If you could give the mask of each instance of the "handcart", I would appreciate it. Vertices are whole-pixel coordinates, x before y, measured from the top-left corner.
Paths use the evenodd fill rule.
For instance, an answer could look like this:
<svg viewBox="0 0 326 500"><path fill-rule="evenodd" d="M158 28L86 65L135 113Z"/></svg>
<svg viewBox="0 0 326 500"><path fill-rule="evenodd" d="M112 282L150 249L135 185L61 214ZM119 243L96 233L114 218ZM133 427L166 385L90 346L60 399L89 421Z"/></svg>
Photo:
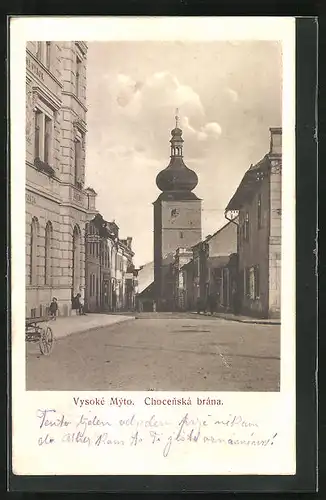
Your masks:
<svg viewBox="0 0 326 500"><path fill-rule="evenodd" d="M49 355L52 350L54 342L54 338L53 333L51 327L47 324L54 318L46 316L44 317L26 318L25 340L28 342L38 343L40 351L43 355Z"/></svg>

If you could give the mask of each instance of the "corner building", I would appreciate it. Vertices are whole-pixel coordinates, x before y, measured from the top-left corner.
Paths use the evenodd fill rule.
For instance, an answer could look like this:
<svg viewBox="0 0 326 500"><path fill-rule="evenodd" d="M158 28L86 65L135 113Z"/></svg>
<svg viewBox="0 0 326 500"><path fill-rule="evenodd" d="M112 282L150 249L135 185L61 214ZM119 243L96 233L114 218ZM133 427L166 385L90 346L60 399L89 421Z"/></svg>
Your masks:
<svg viewBox="0 0 326 500"><path fill-rule="evenodd" d="M95 199L91 191L85 189L85 153L86 121L86 69L87 45L82 41L57 42L53 41L40 42L27 42L26 49L26 315L31 317L44 315L53 296L57 297L60 315L71 315L71 296L79 292L84 298L85 278L85 225L95 214Z"/></svg>
<svg viewBox="0 0 326 500"><path fill-rule="evenodd" d="M157 310L173 310L175 306L174 296L175 280L173 273L173 266L174 254L177 248L188 248L199 242L202 236L201 221L201 200L192 192L198 182L198 178L195 172L187 167L183 160L183 144L182 131L178 126L178 117L176 117L176 126L171 133L171 153L169 165L157 175L156 184L162 192L154 203L154 282Z"/></svg>

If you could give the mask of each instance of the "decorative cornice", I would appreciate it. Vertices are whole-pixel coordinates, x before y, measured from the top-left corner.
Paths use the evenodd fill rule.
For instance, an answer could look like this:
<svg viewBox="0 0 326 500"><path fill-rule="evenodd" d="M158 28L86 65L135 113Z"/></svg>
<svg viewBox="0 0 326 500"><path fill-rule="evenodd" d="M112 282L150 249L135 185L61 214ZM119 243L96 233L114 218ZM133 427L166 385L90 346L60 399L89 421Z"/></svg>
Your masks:
<svg viewBox="0 0 326 500"><path fill-rule="evenodd" d="M75 99L76 101L82 108L85 112L85 114L88 110L86 106L83 103L74 93L69 91L64 91L63 89L62 94L65 95L66 95ZM64 107L68 108L67 106Z"/></svg>
<svg viewBox="0 0 326 500"><path fill-rule="evenodd" d="M78 130L84 134L88 133L87 132L86 122L83 120L79 118L77 118L77 119L73 121L73 127Z"/></svg>
<svg viewBox="0 0 326 500"><path fill-rule="evenodd" d="M39 86L33 86L33 92L35 93L47 104L55 111L59 111L61 107L62 102L58 97L47 92L48 89L44 89Z"/></svg>

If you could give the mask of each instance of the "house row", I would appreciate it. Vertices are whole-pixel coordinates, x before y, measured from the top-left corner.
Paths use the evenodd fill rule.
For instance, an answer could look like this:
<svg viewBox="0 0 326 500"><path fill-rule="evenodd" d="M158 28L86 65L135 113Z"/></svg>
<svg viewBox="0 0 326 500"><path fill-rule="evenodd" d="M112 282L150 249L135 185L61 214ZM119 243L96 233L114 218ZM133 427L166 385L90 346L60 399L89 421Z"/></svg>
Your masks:
<svg viewBox="0 0 326 500"><path fill-rule="evenodd" d="M135 301L136 277L137 273L133 264L132 238L121 239L119 236L119 226L113 221L106 221L101 214L97 213L95 217L86 225L85 243L86 259L85 307L88 312L105 312L128 311L133 310L135 306Z"/></svg>
<svg viewBox="0 0 326 500"><path fill-rule="evenodd" d="M212 235L190 248L178 248L175 254L171 272L174 277L174 299L177 310L209 309L212 304L214 310L264 318L279 318L281 307L281 224L282 208L281 204L282 142L282 128L270 128L270 150L259 162L248 169L226 208L225 215L229 222Z"/></svg>
<svg viewBox="0 0 326 500"><path fill-rule="evenodd" d="M270 145L268 153L256 164L249 167L225 210L226 224L213 234L190 246L178 246L174 251L166 254L161 264L164 268L164 299L165 310L194 311L213 309L221 312L246 315L262 318L279 318L281 309L281 233L282 211L282 128L270 128ZM139 292L138 301L140 309L145 310L155 309L158 293L150 279L143 279L147 273L139 272Z"/></svg>

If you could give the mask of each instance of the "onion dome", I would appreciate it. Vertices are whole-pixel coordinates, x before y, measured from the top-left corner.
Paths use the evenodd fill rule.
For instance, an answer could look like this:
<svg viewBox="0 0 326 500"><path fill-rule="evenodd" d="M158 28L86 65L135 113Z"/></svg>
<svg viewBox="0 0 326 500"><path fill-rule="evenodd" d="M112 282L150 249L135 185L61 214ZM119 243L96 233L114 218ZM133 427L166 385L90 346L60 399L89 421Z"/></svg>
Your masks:
<svg viewBox="0 0 326 500"><path fill-rule="evenodd" d="M163 192L177 191L180 192L190 192L197 186L198 182L197 174L186 166L183 160L183 144L182 131L178 126L179 116L175 116L176 122L176 127L171 132L171 137L170 141L171 145L171 153L169 165L156 176L156 183L159 189Z"/></svg>

